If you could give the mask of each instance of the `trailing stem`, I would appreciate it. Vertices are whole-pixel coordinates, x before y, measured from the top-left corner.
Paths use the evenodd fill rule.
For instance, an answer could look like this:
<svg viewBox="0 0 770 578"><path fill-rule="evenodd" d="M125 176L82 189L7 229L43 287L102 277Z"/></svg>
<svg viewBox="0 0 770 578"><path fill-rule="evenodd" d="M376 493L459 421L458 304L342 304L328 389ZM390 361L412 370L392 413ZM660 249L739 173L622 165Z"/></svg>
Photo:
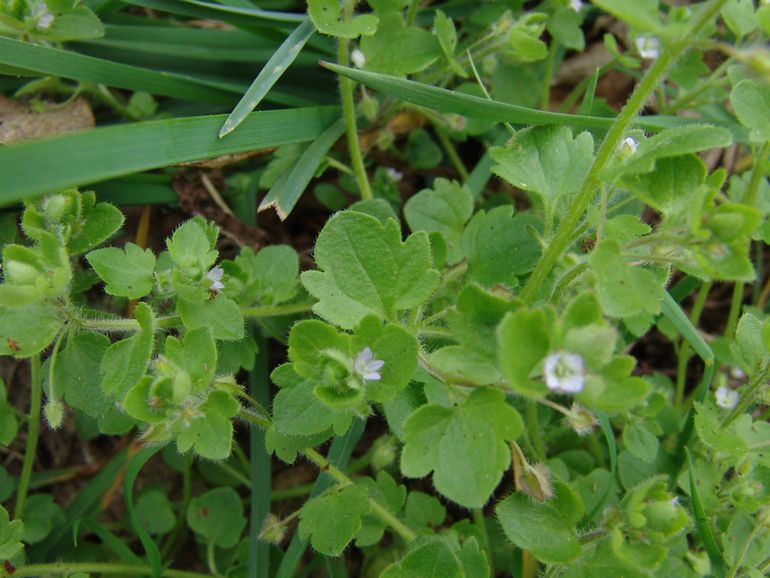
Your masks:
<svg viewBox="0 0 770 578"><path fill-rule="evenodd" d="M557 229L553 239L535 268L520 296L528 303L533 303L537 298L544 283L559 257L565 252L571 243L574 232L601 183L601 174L608 165L635 116L639 113L672 64L683 54L692 40L719 10L726 4L728 0L713 0L702 9L689 29L682 37L672 42L655 61L635 88L631 96L611 126L597 153L594 161L583 184L563 220Z"/></svg>

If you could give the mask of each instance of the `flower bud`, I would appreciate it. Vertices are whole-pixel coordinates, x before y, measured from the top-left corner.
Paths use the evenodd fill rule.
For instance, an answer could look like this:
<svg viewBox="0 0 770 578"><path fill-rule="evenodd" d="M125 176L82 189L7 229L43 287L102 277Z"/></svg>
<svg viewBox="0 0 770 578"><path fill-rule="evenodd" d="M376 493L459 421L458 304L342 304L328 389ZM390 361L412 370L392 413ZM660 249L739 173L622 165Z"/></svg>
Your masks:
<svg viewBox="0 0 770 578"><path fill-rule="evenodd" d="M286 533L286 528L284 523L273 513L269 513L266 517L259 535L259 539L265 542L278 545L282 541Z"/></svg>
<svg viewBox="0 0 770 578"><path fill-rule="evenodd" d="M577 403L573 403L567 416L567 421L579 436L584 436L592 432L593 430L598 424L596 417L588 410Z"/></svg>

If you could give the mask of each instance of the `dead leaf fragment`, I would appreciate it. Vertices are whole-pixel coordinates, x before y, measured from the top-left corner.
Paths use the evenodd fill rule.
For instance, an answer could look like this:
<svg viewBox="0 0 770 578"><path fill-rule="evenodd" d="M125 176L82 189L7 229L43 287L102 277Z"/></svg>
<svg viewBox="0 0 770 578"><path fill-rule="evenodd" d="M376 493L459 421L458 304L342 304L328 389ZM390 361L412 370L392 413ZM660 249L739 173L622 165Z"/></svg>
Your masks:
<svg viewBox="0 0 770 578"><path fill-rule="evenodd" d="M51 107L43 112L35 112L27 105L0 95L0 144L10 144L15 142L52 136L85 129L92 128L95 123L93 114L89 102L83 98L79 98L63 107Z"/></svg>

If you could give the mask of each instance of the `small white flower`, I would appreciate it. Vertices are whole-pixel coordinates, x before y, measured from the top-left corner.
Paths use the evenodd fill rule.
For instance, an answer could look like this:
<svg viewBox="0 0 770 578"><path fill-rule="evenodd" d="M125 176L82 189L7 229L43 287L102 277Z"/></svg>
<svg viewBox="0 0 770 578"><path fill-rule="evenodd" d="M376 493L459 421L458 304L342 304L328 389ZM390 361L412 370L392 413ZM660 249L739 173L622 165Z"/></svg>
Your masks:
<svg viewBox="0 0 770 578"><path fill-rule="evenodd" d="M54 20L54 16L50 12L45 2L37 2L34 6L32 16L36 22L35 27L41 30L46 30L50 27Z"/></svg>
<svg viewBox="0 0 770 578"><path fill-rule="evenodd" d="M375 359L372 350L367 346L358 354L354 362L354 370L364 381L378 381L382 378L379 370L383 367L385 362L381 360Z"/></svg>
<svg viewBox="0 0 770 578"><path fill-rule="evenodd" d="M579 393L583 388L585 378L583 364L583 360L580 355L566 352L557 352L546 357L544 367L546 384L549 389L565 393Z"/></svg>
<svg viewBox="0 0 770 578"><path fill-rule="evenodd" d="M737 391L729 389L723 386L720 386L715 393L716 401L717 405L725 409L733 409L737 404L739 400L739 395Z"/></svg>
<svg viewBox="0 0 770 578"><path fill-rule="evenodd" d="M638 143L634 138L630 137L626 137L622 142L621 147L622 151L629 155L635 153L638 147Z"/></svg>
<svg viewBox="0 0 770 578"><path fill-rule="evenodd" d="M658 58L660 50L660 42L658 38L653 36L638 36L635 41L636 47L639 54L643 59L652 60Z"/></svg>
<svg viewBox="0 0 770 578"><path fill-rule="evenodd" d="M206 277L211 281L209 289L217 292L224 289L224 285L221 281L223 276L224 270L219 266L213 268L207 273Z"/></svg>
<svg viewBox="0 0 770 578"><path fill-rule="evenodd" d="M569 3L569 8L576 12L579 12L582 8L583 5L581 0L570 0Z"/></svg>
<svg viewBox="0 0 770 578"><path fill-rule="evenodd" d="M403 173L392 167L386 167L385 172L390 179L394 182L398 182L402 180L403 176Z"/></svg>
<svg viewBox="0 0 770 578"><path fill-rule="evenodd" d="M357 48L352 51L351 55L351 59L355 67L359 68L363 68L365 66L366 60L364 53L359 49Z"/></svg>
<svg viewBox="0 0 770 578"><path fill-rule="evenodd" d="M729 373L731 378L738 380L744 380L746 377L746 373L738 367L734 367L730 369Z"/></svg>

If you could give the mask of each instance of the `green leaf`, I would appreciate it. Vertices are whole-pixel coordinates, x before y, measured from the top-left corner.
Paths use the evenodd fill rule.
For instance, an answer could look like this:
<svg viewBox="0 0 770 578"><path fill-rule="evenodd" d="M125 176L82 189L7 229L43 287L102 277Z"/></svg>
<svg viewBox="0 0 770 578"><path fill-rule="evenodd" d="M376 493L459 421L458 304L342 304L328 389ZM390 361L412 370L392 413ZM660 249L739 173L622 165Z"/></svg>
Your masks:
<svg viewBox="0 0 770 578"><path fill-rule="evenodd" d="M502 377L498 368L496 329L505 314L520 307L521 303L515 300L509 301L481 288L473 283L464 287L458 296L456 310L450 311L447 317L448 325L453 335L461 344L443 347L430 354L431 364L444 374L457 379L464 383L474 383L478 385L485 385L499 382Z"/></svg>
<svg viewBox="0 0 770 578"><path fill-rule="evenodd" d="M219 294L213 299L198 303L179 300L177 304L178 312L184 324L188 329L209 328L214 338L218 340L231 341L236 341L244 338L244 320L240 308L234 301L223 295Z"/></svg>
<svg viewBox="0 0 770 578"><path fill-rule="evenodd" d="M420 232L411 235L403 243L397 222L390 220L383 226L376 218L358 212L348 211L339 213L329 219L318 237L315 248L315 258L320 270L302 273L301 279L308 291L320 301L312 308L316 314L344 328L352 328L365 316L371 314L387 319L396 319L397 312L419 306L426 301L438 284L439 273L431 268L431 253L427 234Z"/></svg>
<svg viewBox="0 0 770 578"><path fill-rule="evenodd" d="M366 488L368 496L394 515L398 513L404 505L407 493L405 486L397 484L391 475L384 471L380 471L377 475L376 481L368 476L360 479L355 482ZM379 542L383 535L387 525L383 520L374 514L370 513L362 515L362 527L356 534L355 538L357 547L364 547L373 545Z"/></svg>
<svg viewBox="0 0 770 578"><path fill-rule="evenodd" d="M605 179L610 181L620 174L628 175L649 172L654 170L657 161L664 158L680 156L695 153L706 150L726 147L732 144L733 140L731 133L727 129L710 125L692 125L666 129L650 138L640 142L636 151L623 162L608 169L605 175Z"/></svg>
<svg viewBox="0 0 770 578"><path fill-rule="evenodd" d="M548 563L567 563L577 558L580 553L580 545L577 539L574 526L575 521L566 516L563 507L565 502L579 502L580 498L563 482L554 482L555 498L549 502L536 502L520 491L511 495L497 506L496 513L506 536L520 548L529 550L536 559Z"/></svg>
<svg viewBox="0 0 770 578"><path fill-rule="evenodd" d="M385 363L379 371L381 379L366 381L365 388L365 394L368 400L380 403L386 402L394 398L401 390L407 386L417 370L419 345L416 338L404 328L398 325L388 323L384 325L376 317L370 316L363 319L355 331L353 339L353 352L356 356L368 346L372 351L374 359L380 360Z"/></svg>
<svg viewBox="0 0 770 578"><path fill-rule="evenodd" d="M453 71L460 76L464 77L468 75L463 68L456 61L454 56L457 43L457 33L454 22L451 18L447 17L443 11L436 9L433 30L433 32L439 43L440 47Z"/></svg>
<svg viewBox="0 0 770 578"><path fill-rule="evenodd" d="M738 567L748 568L758 566L767 556L768 548L770 548L770 532L765 528L755 528L756 522L746 512L737 512L730 522L727 530L722 537L724 556L725 560L730 567L734 569L739 557L743 557Z"/></svg>
<svg viewBox="0 0 770 578"><path fill-rule="evenodd" d="M102 243L114 235L122 225L124 221L124 217L121 211L113 205L103 202L97 203L94 191L89 191L81 194L82 206L81 223L73 232L67 243L67 247L71 255L77 255L85 252Z"/></svg>
<svg viewBox="0 0 770 578"><path fill-rule="evenodd" d="M98 38L104 35L104 26L96 15L87 6L80 5L64 14L56 15L50 27L46 30L44 35L46 39L62 42L66 41L83 40Z"/></svg>
<svg viewBox="0 0 770 578"><path fill-rule="evenodd" d="M753 0L729 0L720 12L724 20L728 27L738 39L740 39L755 30L759 24L754 12L755 9Z"/></svg>
<svg viewBox="0 0 770 578"><path fill-rule="evenodd" d="M178 433L176 439L177 448L182 454L191 449L201 457L212 460L222 460L228 458L231 452L233 430L232 419L240 409L240 404L232 397L223 391L213 391L198 409L201 415L181 425L182 429Z"/></svg>
<svg viewBox="0 0 770 578"><path fill-rule="evenodd" d="M154 325L153 312L147 304L140 302L135 309L135 316L140 326L140 330L133 336L116 342L109 346L105 353L100 366L100 372L102 380L102 389L107 396L114 399L122 400L126 393L145 374L154 346Z"/></svg>
<svg viewBox="0 0 770 578"><path fill-rule="evenodd" d="M640 31L650 32L656 34L662 34L664 29L661 23L658 8L659 0L593 0L593 3L619 19L626 22L636 29Z"/></svg>
<svg viewBox="0 0 770 578"><path fill-rule="evenodd" d="M727 454L736 459L747 452L748 448L744 440L734 432L732 427L725 429L721 424L716 408L712 404L695 402L694 407L696 411L694 419L695 429L704 444L715 451Z"/></svg>
<svg viewBox="0 0 770 578"><path fill-rule="evenodd" d="M51 305L43 303L10 308L0 305L0 355L10 355L20 358L25 358L41 352L51 344L62 327L63 322L57 310Z"/></svg>
<svg viewBox="0 0 770 578"><path fill-rule="evenodd" d="M105 283L105 291L111 295L137 299L143 297L152 291L154 284L153 274L155 265L155 257L152 251L148 249L144 250L133 243L127 243L123 249L111 247L90 252L85 258Z"/></svg>
<svg viewBox="0 0 770 578"><path fill-rule="evenodd" d="M426 542L414 545L402 560L387 567L379 577L383 578L465 578L466 576L461 562L446 540L439 538L433 538Z"/></svg>
<svg viewBox="0 0 770 578"><path fill-rule="evenodd" d="M693 203L700 202L698 195L706 177L707 169L705 163L693 154L660 159L656 162L654 171L624 176L621 182L623 187L628 189L651 207L667 216L677 216L688 212Z"/></svg>
<svg viewBox="0 0 770 578"><path fill-rule="evenodd" d="M263 305L277 305L290 300L297 294L299 283L299 258L297 252L291 247L287 245L272 245L260 249L256 254L248 247L244 247L235 258L234 263L242 274L235 274L243 283L243 295L239 302L246 303L256 302ZM229 274L231 270L223 264Z"/></svg>
<svg viewBox="0 0 770 578"><path fill-rule="evenodd" d="M733 89L730 99L739 121L745 126L751 130L749 137L752 142L760 143L770 140L770 86L766 83L760 83L750 79L745 79L737 84Z"/></svg>
<svg viewBox="0 0 770 578"><path fill-rule="evenodd" d="M405 156L409 159L410 164L413 168L420 169L429 169L437 167L442 162L443 154L439 146L426 130L422 129L416 129L409 133L404 151Z"/></svg>
<svg viewBox="0 0 770 578"><path fill-rule="evenodd" d="M7 446L14 440L18 432L18 423L14 409L7 401L7 395L5 383L0 378L0 445ZM1 497L0 502L5 501ZM1 471L0 477L2 477Z"/></svg>
<svg viewBox="0 0 770 578"><path fill-rule="evenodd" d="M168 119L115 125L17 144L0 148L0 171L3 175L3 187L0 193L0 204L6 204L52 191L199 159L298 142L314 140L337 118L339 110L334 107L315 107L310 109L253 112L236 133L223 140L217 139L217 131L225 119L224 115ZM2 46L4 39L0 37L0 62L5 50Z"/></svg>
<svg viewBox="0 0 770 578"><path fill-rule="evenodd" d="M742 368L748 375L752 376L761 369L761 365L770 355L764 337L768 323L762 321L751 312L747 312L740 319L735 330L735 342L731 346L731 352Z"/></svg>
<svg viewBox="0 0 770 578"><path fill-rule="evenodd" d="M426 30L416 27L406 27L400 14L392 11L380 17L380 21L375 34L364 37L361 41L361 47L366 59L366 68L383 73L398 75L415 73L427 67L441 55L441 48L435 36Z"/></svg>
<svg viewBox="0 0 770 578"><path fill-rule="evenodd" d="M404 518L407 524L415 530L419 531L427 527L439 527L444 521L446 517L446 509L441 503L439 499L434 496L417 491L412 491L408 494L404 508Z"/></svg>
<svg viewBox="0 0 770 578"><path fill-rule="evenodd" d="M433 471L433 481L436 488L441 494L465 507L481 507L487 502L510 463L510 453L506 442L516 439L523 432L523 423L517 411L506 403L503 392L489 388L478 388L460 405L450 408L430 404L421 407L410 416L405 423L406 441L401 458L401 469L404 476L411 477L422 477Z"/></svg>
<svg viewBox="0 0 770 578"><path fill-rule="evenodd" d="M207 542L223 548L231 548L237 544L246 525L247 520L244 515L242 501L236 491L229 487L223 487L210 490L191 500L187 513L187 522L191 529L198 534Z"/></svg>
<svg viewBox="0 0 770 578"><path fill-rule="evenodd" d="M137 499L135 507L136 515L142 525L150 534L159 535L163 535L169 533L174 527L176 523L176 519L169 499L163 491L159 490L151 490L144 493Z"/></svg>
<svg viewBox="0 0 770 578"><path fill-rule="evenodd" d="M219 137L223 138L238 127L259 104L265 96L295 60L306 43L316 30L310 19L304 21L287 37L264 65L257 76L241 99L227 118L219 132Z"/></svg>
<svg viewBox="0 0 770 578"><path fill-rule="evenodd" d="M544 384L530 380L529 375L548 353L551 345L550 337L552 322L551 316L545 309L528 310L523 308L507 314L497 329L498 352L502 373L516 392L529 396L540 397L545 394L547 390Z"/></svg>
<svg viewBox="0 0 770 578"><path fill-rule="evenodd" d="M625 448L635 456L647 463L652 463L655 459L659 445L658 439L655 435L644 422L628 424L623 430L622 439Z"/></svg>
<svg viewBox="0 0 770 578"><path fill-rule="evenodd" d="M362 526L361 517L372 509L364 486L350 485L323 495L312 498L305 503L300 511L299 534L304 539L309 538L314 549L322 554L329 556L339 556Z"/></svg>
<svg viewBox="0 0 770 578"><path fill-rule="evenodd" d="M308 436L324 433L331 429L336 420L335 411L318 399L313 392L316 383L311 379L305 379L295 374L293 379L297 382L288 386L279 375L294 371L290 365L283 365L274 371L271 378L282 387L273 400L273 422L278 434L293 436Z"/></svg>
<svg viewBox="0 0 770 578"><path fill-rule="evenodd" d="M114 407L114 400L107 397L101 387L100 368L104 355L110 343L108 338L101 334L84 332L69 336L66 348L58 352L54 375L55 380L58 391L63 397L67 404L89 416L97 419L108 413L110 409Z"/></svg>
<svg viewBox="0 0 770 578"><path fill-rule="evenodd" d="M361 35L368 36L374 34L377 29L378 21L377 17L369 14L356 16L349 20L345 21L341 19L340 6L336 0L308 0L308 13L318 31L325 34L342 38L356 38Z"/></svg>
<svg viewBox="0 0 770 578"><path fill-rule="evenodd" d="M590 254L589 261L596 280L597 296L605 314L612 317L629 317L644 313L656 315L661 311L660 301L663 297L664 291L659 281L651 271L631 265L622 257L619 243L605 239Z"/></svg>
<svg viewBox="0 0 770 578"><path fill-rule="evenodd" d="M494 208L488 212L481 210L476 213L466 227L462 237L462 249L468 265L468 278L488 288L501 283L511 288L518 286L517 276L531 272L538 260L541 252L540 245L529 230L530 226L536 229L539 224L536 218L530 214L521 214L513 215L513 206L507 205Z"/></svg>
<svg viewBox="0 0 770 578"><path fill-rule="evenodd" d="M52 495L48 494L36 494L29 497L26 501L23 518L24 526L23 541L30 545L39 543L46 538L54 527L64 523L65 518L61 508L55 503Z"/></svg>
<svg viewBox="0 0 770 578"><path fill-rule="evenodd" d="M17 555L23 548L21 541L24 530L24 526L22 520L16 520L10 521L8 513L4 507L0 504L0 559L7 560Z"/></svg>
<svg viewBox="0 0 770 578"><path fill-rule="evenodd" d="M547 29L552 36L561 44L568 48L582 52L585 47L585 38L581 28L582 22L582 18L579 12L565 6L561 6L556 9L547 22Z"/></svg>
<svg viewBox="0 0 770 578"><path fill-rule="evenodd" d="M438 178L433 185L433 189L424 189L409 199L404 206L404 215L408 224L412 231L422 230L428 233L441 233L447 245L447 262L452 265L460 261L463 257L460 245L464 226L473 213L473 199L469 189L454 181Z"/></svg>
<svg viewBox="0 0 770 578"><path fill-rule="evenodd" d="M216 370L217 352L215 342L208 328L201 327L186 332L182 341L173 336L167 336L165 345L164 358L177 369L185 372L190 380L193 394L198 393L207 389L213 378Z"/></svg>
<svg viewBox="0 0 770 578"><path fill-rule="evenodd" d="M568 203L570 197L578 192L587 174L593 160L593 139L590 133L582 132L573 139L570 127L554 125L526 129L519 131L505 147L495 147L490 150L491 157L497 162L492 171L516 187L539 195L552 213L560 203Z"/></svg>

